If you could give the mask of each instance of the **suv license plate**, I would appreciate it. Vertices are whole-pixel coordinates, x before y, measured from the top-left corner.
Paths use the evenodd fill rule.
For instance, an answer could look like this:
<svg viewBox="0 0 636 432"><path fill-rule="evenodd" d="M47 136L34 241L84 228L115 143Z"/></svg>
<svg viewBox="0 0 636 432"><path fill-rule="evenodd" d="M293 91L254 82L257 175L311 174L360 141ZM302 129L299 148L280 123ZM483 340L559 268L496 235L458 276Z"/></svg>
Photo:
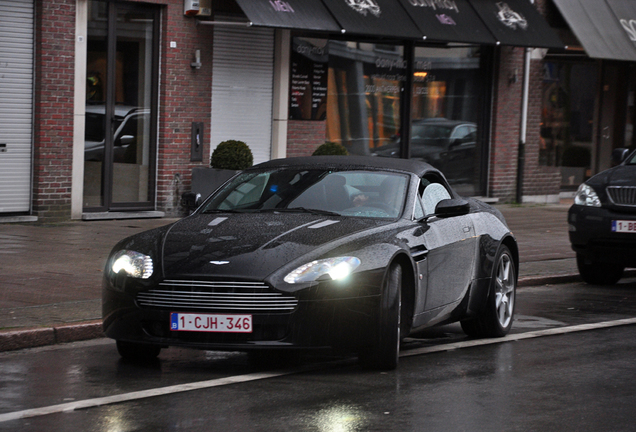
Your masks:
<svg viewBox="0 0 636 432"><path fill-rule="evenodd" d="M618 220L614 220L612 223L612 232L625 233L636 233L636 221Z"/></svg>
<svg viewBox="0 0 636 432"><path fill-rule="evenodd" d="M252 333L252 315L220 314L201 314L179 313L171 313L170 317L171 323L170 327L172 331L216 332L235 333Z"/></svg>

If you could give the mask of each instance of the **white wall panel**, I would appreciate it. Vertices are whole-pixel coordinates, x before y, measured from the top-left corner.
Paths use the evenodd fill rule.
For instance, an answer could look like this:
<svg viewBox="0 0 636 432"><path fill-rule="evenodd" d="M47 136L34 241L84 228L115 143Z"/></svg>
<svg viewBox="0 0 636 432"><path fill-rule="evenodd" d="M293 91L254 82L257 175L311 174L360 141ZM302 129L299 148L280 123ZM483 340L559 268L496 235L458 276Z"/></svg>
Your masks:
<svg viewBox="0 0 636 432"><path fill-rule="evenodd" d="M30 208L30 198L32 151L33 101L33 83L34 79L33 56L34 10L33 1L0 0L0 213L27 212Z"/></svg>
<svg viewBox="0 0 636 432"><path fill-rule="evenodd" d="M272 107L274 54L274 31L270 29L245 28L234 26L215 26L214 39L212 89L211 146L212 152L220 142L231 139L244 141L249 145L254 156L254 163L270 160L271 148Z"/></svg>

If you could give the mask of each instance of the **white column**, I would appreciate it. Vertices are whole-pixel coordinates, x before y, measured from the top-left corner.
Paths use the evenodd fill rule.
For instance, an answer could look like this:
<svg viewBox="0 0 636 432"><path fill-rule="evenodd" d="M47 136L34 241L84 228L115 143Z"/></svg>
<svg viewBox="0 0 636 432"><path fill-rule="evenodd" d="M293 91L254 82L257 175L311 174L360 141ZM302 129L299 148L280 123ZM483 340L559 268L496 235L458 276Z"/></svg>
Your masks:
<svg viewBox="0 0 636 432"><path fill-rule="evenodd" d="M74 110L73 152L72 157L71 212L71 219L81 219L83 207L84 161L85 110L86 90L87 35L88 5L88 0L77 0L76 5L75 53Z"/></svg>
<svg viewBox="0 0 636 432"><path fill-rule="evenodd" d="M288 116L289 74L290 64L291 34L289 30L276 30L275 37L275 47L273 95L272 130L272 135L271 158L274 159L286 157L287 138Z"/></svg>

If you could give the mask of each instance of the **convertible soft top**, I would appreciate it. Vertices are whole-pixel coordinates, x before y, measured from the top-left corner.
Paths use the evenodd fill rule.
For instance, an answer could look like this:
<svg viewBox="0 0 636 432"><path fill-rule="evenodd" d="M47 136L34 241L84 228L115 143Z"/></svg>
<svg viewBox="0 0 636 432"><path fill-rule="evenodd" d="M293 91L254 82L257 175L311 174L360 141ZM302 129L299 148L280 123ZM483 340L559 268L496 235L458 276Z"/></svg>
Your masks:
<svg viewBox="0 0 636 432"><path fill-rule="evenodd" d="M359 169L384 169L400 171L412 173L421 176L430 171L439 173L439 171L430 165L421 161L409 159L404 159L366 156L312 156L308 157L296 157L271 160L254 166L250 169L256 169L278 167L293 167L297 166L320 167L333 167Z"/></svg>

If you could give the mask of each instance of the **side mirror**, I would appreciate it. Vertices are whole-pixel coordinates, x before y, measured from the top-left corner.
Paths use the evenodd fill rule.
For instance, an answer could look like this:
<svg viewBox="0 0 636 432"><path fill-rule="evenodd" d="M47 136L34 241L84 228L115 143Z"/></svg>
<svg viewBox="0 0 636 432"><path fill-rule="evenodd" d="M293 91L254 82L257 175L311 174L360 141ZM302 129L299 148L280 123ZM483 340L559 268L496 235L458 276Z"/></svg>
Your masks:
<svg viewBox="0 0 636 432"><path fill-rule="evenodd" d="M613 150L612 155L612 161L613 165L619 165L626 159L630 152L629 149L625 148L617 148Z"/></svg>
<svg viewBox="0 0 636 432"><path fill-rule="evenodd" d="M436 206L435 211L435 216L442 218L457 216L468 214L470 210L470 206L469 202L463 199L444 199L439 202Z"/></svg>
<svg viewBox="0 0 636 432"><path fill-rule="evenodd" d="M135 137L132 135L125 135L121 136L119 141L122 146L126 146L135 143Z"/></svg>

